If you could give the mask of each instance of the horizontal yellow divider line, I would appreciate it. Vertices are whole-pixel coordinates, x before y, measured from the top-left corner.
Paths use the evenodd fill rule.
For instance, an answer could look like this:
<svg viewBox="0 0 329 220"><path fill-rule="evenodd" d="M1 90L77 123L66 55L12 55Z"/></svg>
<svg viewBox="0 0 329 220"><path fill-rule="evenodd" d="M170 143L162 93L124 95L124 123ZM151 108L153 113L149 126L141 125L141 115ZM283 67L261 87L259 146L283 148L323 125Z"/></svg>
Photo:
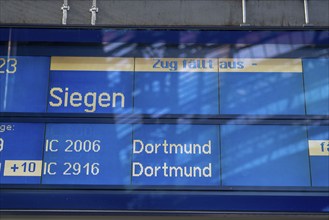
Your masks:
<svg viewBox="0 0 329 220"><path fill-rule="evenodd" d="M309 155L312 156L329 156L329 140L310 140L308 141L309 149Z"/></svg>
<svg viewBox="0 0 329 220"><path fill-rule="evenodd" d="M134 58L127 58L105 57L51 57L51 63L50 70L85 71L134 71Z"/></svg>
<svg viewBox="0 0 329 220"><path fill-rule="evenodd" d="M302 63L301 59L261 58L263 59L235 58L218 58L220 59L212 58L135 58L128 58L106 57L51 57L51 70L85 71L121 71L152 72L287 72L302 73ZM134 67L134 61L135 63L135 70Z"/></svg>
<svg viewBox="0 0 329 220"><path fill-rule="evenodd" d="M213 58L135 58L135 71L138 72L218 72L218 60Z"/></svg>
<svg viewBox="0 0 329 220"><path fill-rule="evenodd" d="M302 63L301 59L286 59L264 58L260 59L236 58L219 58L219 72L282 72L287 72L302 73Z"/></svg>

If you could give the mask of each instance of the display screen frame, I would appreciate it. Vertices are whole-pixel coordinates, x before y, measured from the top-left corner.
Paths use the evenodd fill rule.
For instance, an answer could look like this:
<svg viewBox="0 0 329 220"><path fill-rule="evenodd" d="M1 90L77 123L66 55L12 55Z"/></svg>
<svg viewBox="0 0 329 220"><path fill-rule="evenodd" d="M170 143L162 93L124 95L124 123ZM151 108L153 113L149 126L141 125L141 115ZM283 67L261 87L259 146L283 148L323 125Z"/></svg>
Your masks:
<svg viewBox="0 0 329 220"><path fill-rule="evenodd" d="M314 189L299 187L279 187L275 188L267 187L221 187L220 191L213 190L165 189L159 189L132 187L120 187L116 189L110 189L98 188L88 189L88 186L71 186L64 189L57 185L50 186L22 185L1 185L0 192L0 212L34 211L39 212L74 212L78 211L91 212L120 212L171 213L212 213L235 212L270 213L329 213L329 192L327 187L321 187ZM118 117L130 119L125 123L134 123L137 118L140 124L176 124L179 118L181 124L223 125L232 123L242 125L264 125L268 124L275 125L320 125L329 126L329 115L273 115L269 118L257 115L252 116L240 115L202 115L192 114L183 116L178 114L153 115L145 114L126 114ZM59 113L28 113L0 112L0 122L39 123L87 123L108 124L115 123L118 118L117 114L101 114L93 115L89 114ZM167 31L223 31L228 30L234 32L240 31L244 32L253 31L257 32L266 31L281 31L306 33L312 31L329 31L325 28L321 27L289 28L211 28L199 27L195 28L179 27L175 28L153 27L111 27L115 30L141 30L150 31L154 30ZM63 29L74 30L79 29L87 31L86 27L69 27L15 26L5 26L1 25L0 29L11 28L24 30L37 29L41 32L45 29L54 31ZM102 27L93 28L87 27L92 30L101 30ZM329 45L325 42L316 42L325 45ZM24 34L19 36L24 38Z"/></svg>

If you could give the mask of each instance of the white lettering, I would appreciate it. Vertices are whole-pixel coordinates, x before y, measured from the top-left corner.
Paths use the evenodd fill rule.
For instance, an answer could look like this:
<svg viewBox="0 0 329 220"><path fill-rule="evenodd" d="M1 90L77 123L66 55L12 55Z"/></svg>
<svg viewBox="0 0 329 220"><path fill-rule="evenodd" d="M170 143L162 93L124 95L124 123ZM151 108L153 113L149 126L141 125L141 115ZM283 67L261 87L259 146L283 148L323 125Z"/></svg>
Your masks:
<svg viewBox="0 0 329 220"><path fill-rule="evenodd" d="M85 112L91 113L96 111L97 107L106 108L111 106L111 96L109 93L103 92L98 95L97 92L87 92L86 94L82 94L79 92L75 91L70 94L69 88L64 88L64 90L59 87L55 87L50 89L50 97L55 100L50 100L49 105L52 107L68 107L70 106L76 108L83 106ZM119 108L125 108L125 97L123 93L117 93L115 92L112 94L113 98L112 106L113 108L117 107L117 101Z"/></svg>

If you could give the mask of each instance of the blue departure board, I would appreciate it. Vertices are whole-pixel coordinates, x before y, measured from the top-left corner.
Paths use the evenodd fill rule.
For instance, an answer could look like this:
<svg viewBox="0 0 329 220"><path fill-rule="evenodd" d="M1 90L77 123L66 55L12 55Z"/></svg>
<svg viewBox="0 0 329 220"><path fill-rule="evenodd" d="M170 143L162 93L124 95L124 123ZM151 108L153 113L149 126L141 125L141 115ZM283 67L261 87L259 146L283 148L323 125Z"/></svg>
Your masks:
<svg viewBox="0 0 329 220"><path fill-rule="evenodd" d="M263 186L308 187L315 186L328 187L329 144L328 140L329 126L309 126L311 127L287 125L168 125L90 124L1 123L0 153L1 159L1 184L51 184L129 186L149 186L156 187L181 186L196 187L200 186L217 188L223 186Z"/></svg>
<svg viewBox="0 0 329 220"><path fill-rule="evenodd" d="M1 112L36 112L81 113L154 114L159 115L172 114L253 115L328 115L329 88L328 84L328 59L310 59L234 58L204 59L160 58L74 57L54 57L32 57L2 58L3 62L7 62L7 69L2 70L1 79ZM37 62L37 68L34 67Z"/></svg>
<svg viewBox="0 0 329 220"><path fill-rule="evenodd" d="M187 33L183 31L103 30L76 31L48 30L42 36L37 30L31 31L31 35L21 34L28 30L13 29L12 39L0 37L0 188L6 190L19 188L47 192L54 190L72 193L90 192L100 195L112 192L113 198L104 209L129 209L138 203L140 209L144 209L141 193L199 193L193 200L207 204L210 196L227 201L225 195L232 193L253 193L257 196L260 191L275 193L306 193L317 198L325 196L329 191L329 58L328 37L324 38L316 31L302 32L232 31L193 31ZM190 202L165 201L170 204L188 210ZM224 203L218 208L215 204L213 210L230 210ZM72 207L76 210L88 209L88 205ZM8 40L15 42L14 48L6 47ZM58 32L58 40L44 36L54 36ZM128 199L134 192L136 197Z"/></svg>

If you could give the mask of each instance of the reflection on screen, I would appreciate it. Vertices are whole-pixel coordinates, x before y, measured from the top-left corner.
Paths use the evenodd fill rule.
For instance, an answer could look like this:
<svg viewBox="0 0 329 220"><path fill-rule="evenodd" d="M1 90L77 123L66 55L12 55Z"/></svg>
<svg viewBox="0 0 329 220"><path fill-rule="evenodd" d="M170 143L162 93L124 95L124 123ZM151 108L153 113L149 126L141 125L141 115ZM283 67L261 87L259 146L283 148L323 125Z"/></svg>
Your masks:
<svg viewBox="0 0 329 220"><path fill-rule="evenodd" d="M60 187L79 186L112 188L217 190L277 188L300 189L329 189L329 57L328 38L325 31L296 32L290 31L273 32L269 31L231 31L95 30L65 30L11 29L11 36L0 36L0 181L2 185L28 184L43 187Z"/></svg>

